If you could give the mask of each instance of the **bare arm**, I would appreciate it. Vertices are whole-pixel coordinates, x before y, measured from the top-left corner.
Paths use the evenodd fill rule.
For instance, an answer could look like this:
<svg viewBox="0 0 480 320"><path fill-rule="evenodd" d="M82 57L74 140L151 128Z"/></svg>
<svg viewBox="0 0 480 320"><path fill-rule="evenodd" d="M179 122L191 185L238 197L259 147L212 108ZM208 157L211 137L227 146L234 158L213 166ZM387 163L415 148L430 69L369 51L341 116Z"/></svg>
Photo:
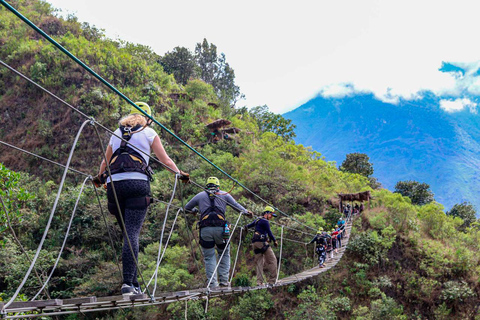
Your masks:
<svg viewBox="0 0 480 320"><path fill-rule="evenodd" d="M106 159L109 163L112 156L113 152L111 145L108 145L106 151L105 156L102 160L99 171L99 175L100 175L106 170L106 166L105 159L106 157Z"/></svg>
<svg viewBox="0 0 480 320"><path fill-rule="evenodd" d="M168 170L174 173L178 173L180 171L175 164L167 154L163 146L159 137L160 136L156 136L151 146L153 151L159 160L161 162L166 165Z"/></svg>

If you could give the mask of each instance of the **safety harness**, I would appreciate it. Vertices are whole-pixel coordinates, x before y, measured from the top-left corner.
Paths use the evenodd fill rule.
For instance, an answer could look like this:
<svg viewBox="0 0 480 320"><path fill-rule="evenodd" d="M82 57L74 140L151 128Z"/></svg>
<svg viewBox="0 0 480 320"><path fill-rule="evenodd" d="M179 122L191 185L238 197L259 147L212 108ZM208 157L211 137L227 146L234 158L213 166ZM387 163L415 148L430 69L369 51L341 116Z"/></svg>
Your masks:
<svg viewBox="0 0 480 320"><path fill-rule="evenodd" d="M263 246L262 248L254 249L254 253L257 254L262 254L266 252L270 246L267 241L267 234L263 234L257 231L255 231L252 238L252 243L259 242L263 242ZM255 220L255 228L257 224L257 223L263 218L259 218Z"/></svg>
<svg viewBox="0 0 480 320"><path fill-rule="evenodd" d="M147 175L150 181L153 181L153 171L147 163L139 152L127 145L127 141L129 141L133 134L143 127L140 124L134 127L120 126L121 131L123 140L121 142L120 146L113 154L109 163L110 169L112 175L117 173L128 172L139 172Z"/></svg>
<svg viewBox="0 0 480 320"><path fill-rule="evenodd" d="M150 166L147 165L146 162L140 153L127 145L127 141L129 141L134 133L138 132L143 126L138 125L134 127L120 126L120 128L122 135L122 139L120 146L113 154L109 164L110 170L112 175L117 173L128 172L138 172L146 174L151 182L153 179L153 171ZM145 210L153 201L153 197L147 196L146 197L128 198L125 202L120 204L120 209L122 213L126 209L124 208ZM113 202L108 202L108 206L109 212L116 216L119 215L117 204ZM104 183L108 174L106 170L101 176Z"/></svg>
<svg viewBox="0 0 480 320"><path fill-rule="evenodd" d="M227 222L225 218L225 213L220 210L215 204L215 195L213 192L205 191L209 197L210 203L210 207L202 213L198 225L200 228L207 227L225 226Z"/></svg>
<svg viewBox="0 0 480 320"><path fill-rule="evenodd" d="M205 191L209 197L210 203L210 207L201 214L198 224L200 236L200 245L206 249L212 248L216 245L219 249L223 250L226 246L230 231L228 226L228 222L225 217L225 213L220 210L215 204L215 196L216 196L214 191ZM207 241L203 240L201 235L203 227L223 227L222 238L223 236L223 243L219 244L214 241Z"/></svg>

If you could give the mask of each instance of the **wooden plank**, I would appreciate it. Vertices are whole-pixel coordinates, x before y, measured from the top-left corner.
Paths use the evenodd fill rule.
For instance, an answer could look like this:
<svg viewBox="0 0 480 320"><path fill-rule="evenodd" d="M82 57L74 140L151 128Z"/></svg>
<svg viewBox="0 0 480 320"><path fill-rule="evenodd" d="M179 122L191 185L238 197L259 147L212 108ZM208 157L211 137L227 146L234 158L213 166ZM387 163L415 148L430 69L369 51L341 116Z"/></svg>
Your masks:
<svg viewBox="0 0 480 320"><path fill-rule="evenodd" d="M139 294L135 295L131 295L130 298L131 301L142 300L149 300L149 296L146 294Z"/></svg>
<svg viewBox="0 0 480 320"><path fill-rule="evenodd" d="M63 304L66 305L80 305L86 303L90 303L97 302L97 297L93 296L92 297L76 298L63 299Z"/></svg>
<svg viewBox="0 0 480 320"><path fill-rule="evenodd" d="M30 301L14 302L8 306L8 309L29 308L43 308L49 306L59 306L63 305L63 300L59 299L53 299L51 300L46 300Z"/></svg>
<svg viewBox="0 0 480 320"><path fill-rule="evenodd" d="M111 296L101 297L97 297L97 302L113 302L120 301L124 300L129 301L129 300L128 296L119 295L117 296Z"/></svg>

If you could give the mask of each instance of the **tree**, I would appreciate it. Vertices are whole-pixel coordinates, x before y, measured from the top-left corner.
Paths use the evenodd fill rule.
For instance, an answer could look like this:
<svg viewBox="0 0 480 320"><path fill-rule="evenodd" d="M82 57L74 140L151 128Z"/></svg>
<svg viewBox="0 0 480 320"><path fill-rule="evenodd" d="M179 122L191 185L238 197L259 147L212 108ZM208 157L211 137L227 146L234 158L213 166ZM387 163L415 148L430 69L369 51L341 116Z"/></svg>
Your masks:
<svg viewBox="0 0 480 320"><path fill-rule="evenodd" d="M239 86L235 85L235 74L233 68L232 69L226 61L225 54L221 53L218 57L217 48L214 44L209 44L205 38L202 43L197 43L195 50L195 58L199 71L200 78L207 83L213 86L219 98L226 103L235 105L236 102L244 97L240 92Z"/></svg>
<svg viewBox="0 0 480 320"><path fill-rule="evenodd" d="M196 66L195 57L190 51L190 50L184 47L180 47L176 46L171 52L167 52L159 61L162 66L167 73L174 75L176 81L184 85L188 82L189 79L195 77L195 72Z"/></svg>
<svg viewBox="0 0 480 320"><path fill-rule="evenodd" d="M446 213L448 215L461 218L464 222L465 223L461 226L463 227L469 227L472 223L476 221L476 211L474 206L469 202L462 202L464 203L454 205L451 210Z"/></svg>
<svg viewBox="0 0 480 320"><path fill-rule="evenodd" d="M346 155L346 158L341 165L339 169L342 171L347 172L358 174L368 177L372 175L374 171L373 164L369 162L369 158L366 154L360 153L351 153Z"/></svg>
<svg viewBox="0 0 480 320"><path fill-rule="evenodd" d="M434 194L430 191L430 187L428 184L415 181L407 180L409 181L399 181L395 186L395 193L399 193L403 196L409 197L414 205L424 205L430 202L434 201Z"/></svg>
<svg viewBox="0 0 480 320"><path fill-rule="evenodd" d="M272 132L282 137L287 141L289 141L296 137L294 130L297 127L293 124L292 124L290 119L286 119L281 115L270 112L267 105L254 107L250 110L250 114L256 119L259 127L262 132Z"/></svg>

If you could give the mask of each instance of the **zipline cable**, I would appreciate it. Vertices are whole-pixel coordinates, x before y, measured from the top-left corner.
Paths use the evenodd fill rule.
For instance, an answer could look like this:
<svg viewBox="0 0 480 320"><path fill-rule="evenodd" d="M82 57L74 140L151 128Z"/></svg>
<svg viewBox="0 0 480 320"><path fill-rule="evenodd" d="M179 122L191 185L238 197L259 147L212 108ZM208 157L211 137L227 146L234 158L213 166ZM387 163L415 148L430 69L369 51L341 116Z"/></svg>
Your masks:
<svg viewBox="0 0 480 320"><path fill-rule="evenodd" d="M42 287L35 295L31 300L32 302L36 299L43 289L44 289L48 288L46 287L52 276L54 272L55 271L64 249L66 244L75 214L79 201L86 183L92 177L86 177L82 185L75 203L67 228L61 248L60 248L58 256L50 273L43 285Z"/></svg>
<svg viewBox="0 0 480 320"><path fill-rule="evenodd" d="M154 118L139 107L131 100L80 60L62 46L29 20L4 0L0 0L0 3L4 5L5 7L22 20L56 47L64 53L105 85L112 90L124 100L138 110L142 114L151 120L175 138L185 146L230 179L252 194L252 195L266 204L271 205L266 201L220 168L202 154L192 147ZM274 207L277 211L308 228L314 230L314 229L302 223L295 218Z"/></svg>
<svg viewBox="0 0 480 320"><path fill-rule="evenodd" d="M31 264L24 277L11 299L3 306L2 311L3 311L14 301L25 284L27 279L29 276L39 255L42 248L51 224L58 202L66 177L67 172L77 143L81 132L82 132L86 124L91 123L87 119L81 126L76 136L69 155L66 166L59 187L55 201L41 240Z"/></svg>

